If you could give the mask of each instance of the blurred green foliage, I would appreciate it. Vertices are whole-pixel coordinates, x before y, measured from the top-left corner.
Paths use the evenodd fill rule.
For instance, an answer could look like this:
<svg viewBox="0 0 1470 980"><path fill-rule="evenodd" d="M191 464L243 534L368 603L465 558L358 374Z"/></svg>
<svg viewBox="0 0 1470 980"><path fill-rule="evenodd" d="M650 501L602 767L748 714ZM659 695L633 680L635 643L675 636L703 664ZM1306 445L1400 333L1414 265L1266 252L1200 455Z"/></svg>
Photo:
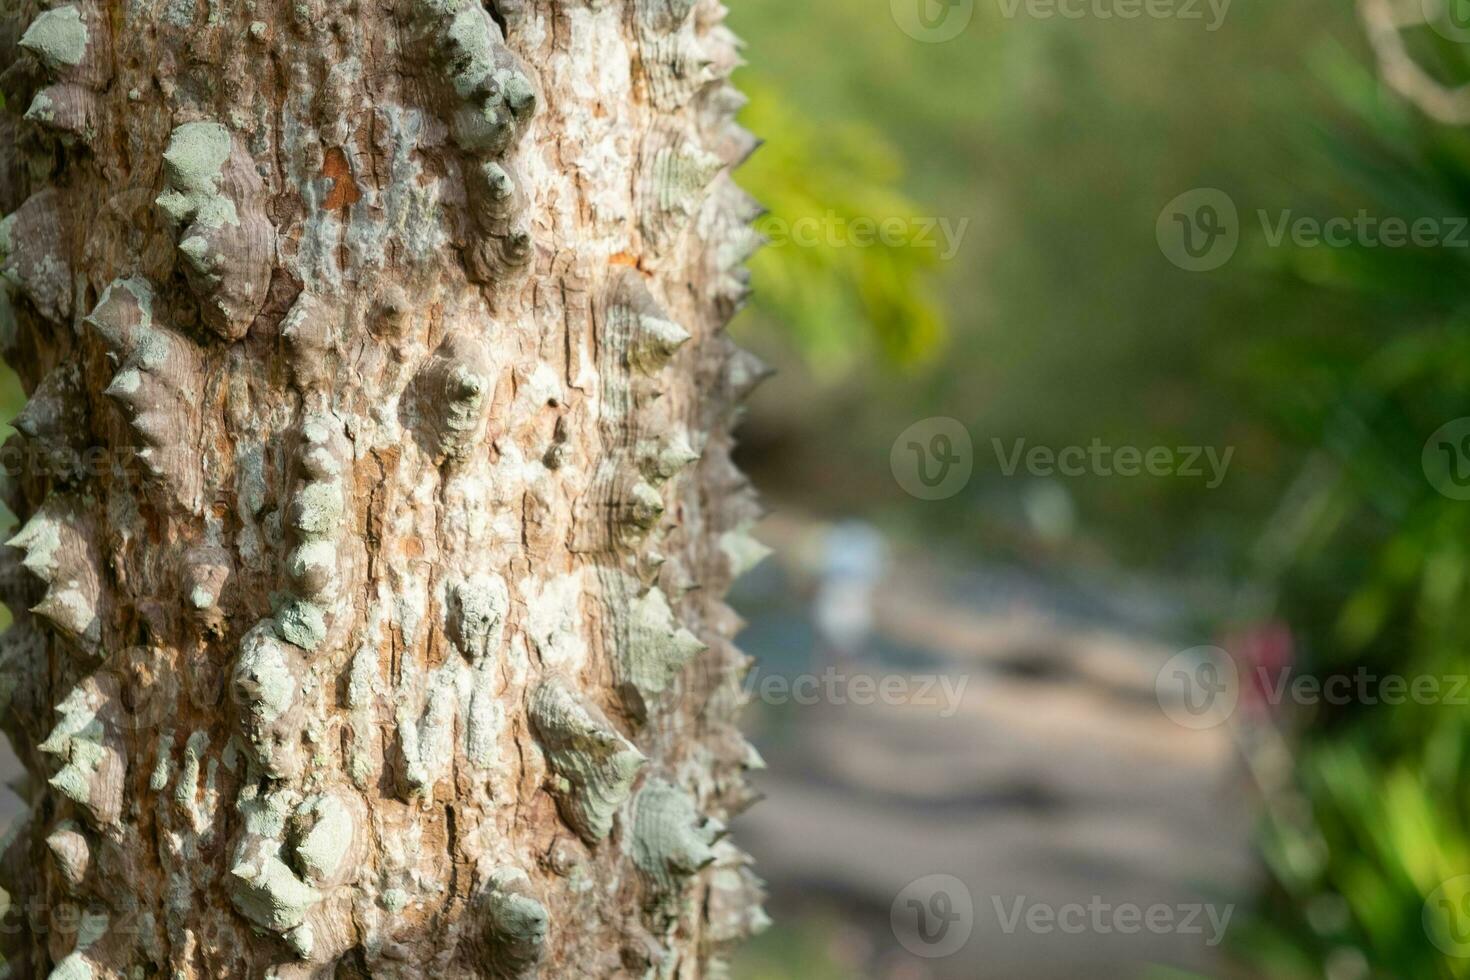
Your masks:
<svg viewBox="0 0 1470 980"><path fill-rule="evenodd" d="M767 143L739 172L739 180L768 210L756 225L771 244L751 262L756 304L785 329L785 337L797 347L814 371L828 378L848 373L860 357L876 357L910 368L936 352L945 332L944 315L933 282L939 263L939 251L914 241L924 216L898 188L904 169L899 154L880 132L854 121L827 121L821 125L781 99L775 90L747 72L739 81L751 100L742 122ZM856 237L853 229L895 219L908 230L900 238Z"/></svg>
<svg viewBox="0 0 1470 980"><path fill-rule="evenodd" d="M1305 32L1355 34L1350 11L1327 15L1293 5L1237 5L1220 32L1181 22L1006 19L995 5L976 5L974 20L954 42L926 45L902 33L882 5L860 14L842 0L746 0L732 9L732 26L749 40L741 82L755 94L745 122L768 141L739 177L780 218L827 213L917 214L967 226L958 252L934 266L935 250L770 248L756 258L756 306L734 329L789 377L758 395L745 437L761 451L746 461L769 492L822 499L830 510L861 514L899 532L971 553L1029 558L1052 546L1069 557L1205 574L1226 573L1243 530L1271 507L1289 473L1289 461L1251 404L1239 377L1242 335L1272 328L1263 315L1325 322L1337 313L1294 284L1251 279L1242 261L1208 277L1178 271L1159 251L1153 226L1163 204L1191 186L1225 186L1243 203L1291 202L1297 188L1289 122L1264 113L1275 89L1307 84L1300 43ZM1235 446L1237 467L1224 490L1207 495L1198 480L1077 478L1062 486L1076 515L1075 530L1056 542L1037 540L1024 500L1040 488L1000 473L990 439L1052 445ZM975 476L965 494L919 509L888 475L888 451L897 435L915 421L939 414L968 424L977 447ZM919 288L908 304L868 304L869 310L927 308L931 289L947 322L938 354L895 373L881 354L919 350L934 332L920 316L908 328L880 326L848 284L865 280ZM818 163L835 156L850 161L834 169Z"/></svg>
<svg viewBox="0 0 1470 980"><path fill-rule="evenodd" d="M1279 274L1307 284L1326 298L1348 297L1361 316L1337 322L1331 331L1288 330L1253 344L1251 363L1261 408L1305 461L1284 525L1294 529L1260 550L1253 583L1308 641L1303 668L1321 676L1358 671L1436 680L1451 697L1470 670L1470 503L1441 495L1430 482L1421 461L1426 442L1441 425L1470 414L1470 247L1381 247L1359 243L1347 248L1286 249L1275 256ZM1333 976L1451 978L1470 977L1470 959L1450 955L1427 940L1433 928L1470 930L1470 907L1456 894L1448 904L1430 901L1446 882L1470 873L1470 716L1460 691L1459 704L1350 705L1317 714L1298 735L1295 784L1270 798L1264 852L1277 882L1276 897L1247 944L1272 977ZM1313 115L1302 128L1316 154L1324 185L1346 186L1372 215L1442 219L1470 214L1470 138L1461 130L1429 123L1413 109L1384 95L1375 74L1361 59L1329 47L1315 54L1317 71L1342 108L1329 116Z"/></svg>

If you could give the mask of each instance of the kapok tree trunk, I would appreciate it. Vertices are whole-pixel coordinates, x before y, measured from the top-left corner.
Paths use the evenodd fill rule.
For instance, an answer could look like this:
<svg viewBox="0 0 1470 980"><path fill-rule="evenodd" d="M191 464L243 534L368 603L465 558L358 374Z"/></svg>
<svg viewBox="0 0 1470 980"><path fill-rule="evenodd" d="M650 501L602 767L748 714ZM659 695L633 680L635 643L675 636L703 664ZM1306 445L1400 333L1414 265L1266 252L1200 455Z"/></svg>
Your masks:
<svg viewBox="0 0 1470 980"><path fill-rule="evenodd" d="M0 250L12 310L2 340L31 397L6 448L8 503L22 520L2 582L17 622L3 638L4 723L27 770L28 819L4 854L6 958L13 977L720 977L729 947L761 924L759 884L721 824L751 799L741 773L759 760L734 727L746 661L729 640L740 624L720 596L759 551L746 535L756 504L730 461L733 407L762 371L718 332L743 298L753 208L728 175L754 143L734 122L736 45L716 0L419 0L75 0L43 10L20 0L0 38L6 112L0 130Z"/></svg>

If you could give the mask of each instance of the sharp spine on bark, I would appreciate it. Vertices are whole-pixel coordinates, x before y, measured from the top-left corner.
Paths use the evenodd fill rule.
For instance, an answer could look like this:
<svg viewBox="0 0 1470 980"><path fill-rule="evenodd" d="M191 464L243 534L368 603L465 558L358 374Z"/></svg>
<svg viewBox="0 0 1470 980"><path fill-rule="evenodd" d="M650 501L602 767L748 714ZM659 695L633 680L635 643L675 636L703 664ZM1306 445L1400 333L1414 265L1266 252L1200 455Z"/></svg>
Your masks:
<svg viewBox="0 0 1470 980"><path fill-rule="evenodd" d="M53 188L46 188L29 197L14 213L0 220L0 275L26 297L43 317L56 324L70 325L72 315L72 269L69 250L64 238L58 192Z"/></svg>
<svg viewBox="0 0 1470 980"><path fill-rule="evenodd" d="M708 875L708 894L705 902L710 944L725 950L731 950L744 941L765 931L772 922L762 907L765 896L764 883L751 869L752 859L728 840L721 840L714 845L715 861Z"/></svg>
<svg viewBox="0 0 1470 980"><path fill-rule="evenodd" d="M651 376L666 366L675 353L690 340L690 333L671 318L658 303L639 274L626 269L613 284L605 316L605 341L623 349L628 364L643 374Z"/></svg>
<svg viewBox="0 0 1470 980"><path fill-rule="evenodd" d="M488 952L490 974L501 980L511 980L534 975L543 954L549 919L547 910L534 894L528 876L519 868L506 867L498 869L490 876L482 902L485 925L484 937Z"/></svg>
<svg viewBox="0 0 1470 980"><path fill-rule="evenodd" d="M713 70L713 60L705 53L696 36L690 15L696 0L640 0L635 4L641 60L652 102L661 110L676 110L688 102L695 93L718 77Z"/></svg>
<svg viewBox="0 0 1470 980"><path fill-rule="evenodd" d="M84 885L91 862L91 846L86 837L72 821L62 821L45 840L59 875L73 894L78 893Z"/></svg>
<svg viewBox="0 0 1470 980"><path fill-rule="evenodd" d="M701 816L695 799L685 790L659 778L653 778L646 783L633 803L631 849L634 863L651 878L656 896L661 902L678 901L689 878L713 863L717 858L712 846L727 832L725 826L717 820Z"/></svg>
<svg viewBox="0 0 1470 980"><path fill-rule="evenodd" d="M662 496L656 488L647 482L639 481L632 487L631 498L628 504L628 519L637 528L645 532L655 528L665 512L665 506Z"/></svg>
<svg viewBox="0 0 1470 980"><path fill-rule="evenodd" d="M69 426L75 423L67 418L74 410L80 398L80 383L75 365L61 365L45 376L21 410L11 422L12 426L29 439L51 441L64 437Z"/></svg>
<svg viewBox="0 0 1470 980"><path fill-rule="evenodd" d="M553 777L552 790L563 818L590 846L608 836L616 810L627 800L634 779L647 760L641 752L615 730L600 710L579 698L560 677L543 679L531 697L530 716L533 731L545 755Z"/></svg>
<svg viewBox="0 0 1470 980"><path fill-rule="evenodd" d="M740 228L715 255L716 282L712 292L728 302L732 314L744 309L751 294L750 273L745 263L769 242L764 235L746 224L741 224Z"/></svg>
<svg viewBox="0 0 1470 980"><path fill-rule="evenodd" d="M12 421L12 426L34 445L45 451L47 474L64 483L77 483L88 477L87 466L92 457L86 442L86 433L91 431L87 402L79 363L70 361L55 368L42 379L21 411Z"/></svg>
<svg viewBox="0 0 1470 980"><path fill-rule="evenodd" d="M42 601L30 611L48 620L63 634L93 655L101 656L101 619L99 612L101 593L99 562L93 547L93 537L85 503L74 497L53 494L47 498L33 516L7 544L24 552L23 566L49 586Z"/></svg>
<svg viewBox="0 0 1470 980"><path fill-rule="evenodd" d="M420 372L419 389L422 410L429 430L427 437L437 461L459 461L469 455L482 431L493 393L494 382L490 356L483 343L475 337L457 334L445 340Z"/></svg>
<svg viewBox="0 0 1470 980"><path fill-rule="evenodd" d="M70 4L44 11L35 18L19 41L19 46L32 54L51 77L59 81L36 93L25 115L27 120L54 130L65 140L78 139L89 144L95 137L98 95L96 90L105 79L106 56L95 52L94 33L100 34L98 22L89 23L80 7ZM94 6L88 4L87 11L95 14Z"/></svg>
<svg viewBox="0 0 1470 980"><path fill-rule="evenodd" d="M637 578L615 571L602 575L603 597L610 619L611 639L615 649L615 674L619 694L630 715L640 722L645 722L654 703L667 689L670 682L694 657L708 648L703 642L679 624L664 592L656 586L644 590Z"/></svg>
<svg viewBox="0 0 1470 980"><path fill-rule="evenodd" d="M733 169L743 165L765 142L735 121L736 116L748 103L748 98L733 85L723 84L706 90L703 96L704 101L703 114L719 121L713 129L713 143L715 152Z"/></svg>
<svg viewBox="0 0 1470 980"><path fill-rule="evenodd" d="M212 122L189 122L174 129L163 157L167 188L156 200L157 206L178 230L178 250L184 259L186 276L201 304L201 312L205 325L229 342L243 337L265 302L273 264L274 231L263 211L265 191L250 154L225 126Z"/></svg>
<svg viewBox="0 0 1470 980"><path fill-rule="evenodd" d="M97 97L94 92L78 84L62 82L50 86L36 93L24 116L25 120L55 131L64 141L77 140L90 145L96 138L96 119Z"/></svg>
<svg viewBox="0 0 1470 980"><path fill-rule="evenodd" d="M428 29L432 51L447 74L454 98L448 118L452 138L462 157L466 193L478 235L468 250L468 266L473 278L488 285L497 285L529 262L532 252L524 195L511 160L537 110L539 98L523 62L505 46L501 29L480 3L473 0L418 0L417 10Z"/></svg>
<svg viewBox="0 0 1470 980"><path fill-rule="evenodd" d="M725 385L733 400L742 401L748 398L758 386L774 374L774 370L756 355L744 349L735 347L725 362L724 377Z"/></svg>
<svg viewBox="0 0 1470 980"><path fill-rule="evenodd" d="M719 546L729 565L729 574L732 579L738 578L753 569L773 553L771 549L751 535L747 526L724 533L719 540Z"/></svg>
<svg viewBox="0 0 1470 980"><path fill-rule="evenodd" d="M62 719L38 749L61 760L61 768L49 782L52 787L78 805L99 828L117 824L121 815L127 768L125 750L111 717L121 703L116 682L106 674L94 674L82 680L56 708Z"/></svg>
<svg viewBox="0 0 1470 980"><path fill-rule="evenodd" d="M640 468L648 479L656 483L663 483L674 477L686 467L700 459L700 454L690 443L685 431L675 428L659 438L646 440L639 446Z"/></svg>
<svg viewBox="0 0 1470 980"><path fill-rule="evenodd" d="M155 319L157 307L154 290L146 279L135 277L115 281L107 287L93 311L83 320L99 334L119 369L104 393L120 405L142 445L136 454L150 475L167 485L181 501L192 502L198 490L198 406L204 373L202 353L193 343Z"/></svg>
<svg viewBox="0 0 1470 980"><path fill-rule="evenodd" d="M701 211L697 225L700 239L720 243L707 252L705 266L710 281L707 292L720 316L727 320L745 307L751 294L751 274L745 263L768 241L752 225L765 211L755 199L743 191L733 180L726 178L716 180L712 191L713 205Z"/></svg>
<svg viewBox="0 0 1470 980"><path fill-rule="evenodd" d="M679 130L662 127L653 130L646 136L642 152L641 201L640 226L645 240L655 254L661 254L674 244L703 204L711 184L725 166L725 161L705 150Z"/></svg>
<svg viewBox="0 0 1470 980"><path fill-rule="evenodd" d="M80 65L85 55L89 40L89 34L78 7L73 4L42 11L31 23L20 39L19 45L37 57L48 70L55 72Z"/></svg>

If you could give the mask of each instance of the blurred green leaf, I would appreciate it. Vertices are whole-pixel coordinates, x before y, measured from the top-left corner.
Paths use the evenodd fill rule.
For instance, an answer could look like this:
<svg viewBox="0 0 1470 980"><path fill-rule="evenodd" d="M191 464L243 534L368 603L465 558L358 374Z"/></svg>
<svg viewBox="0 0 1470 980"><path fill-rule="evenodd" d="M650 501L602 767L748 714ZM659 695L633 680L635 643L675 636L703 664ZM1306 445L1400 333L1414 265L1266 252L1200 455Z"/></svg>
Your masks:
<svg viewBox="0 0 1470 980"><path fill-rule="evenodd" d="M852 369L860 356L875 354L901 367L914 367L936 353L946 333L945 314L936 294L935 279L940 270L943 240L932 227L939 217L927 214L899 190L905 168L896 150L877 130L852 122L815 121L806 117L748 71L739 82L751 99L742 122L767 143L739 172L738 179L769 211L756 224L771 243L752 260L756 304L803 355L817 373L831 378Z"/></svg>

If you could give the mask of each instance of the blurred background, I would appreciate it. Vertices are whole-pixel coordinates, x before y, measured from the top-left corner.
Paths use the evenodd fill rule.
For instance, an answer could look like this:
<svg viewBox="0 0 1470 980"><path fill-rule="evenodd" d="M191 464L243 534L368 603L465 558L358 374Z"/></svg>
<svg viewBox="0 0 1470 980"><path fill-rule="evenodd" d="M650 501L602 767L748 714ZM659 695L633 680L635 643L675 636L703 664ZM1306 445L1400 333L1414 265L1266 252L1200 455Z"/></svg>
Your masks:
<svg viewBox="0 0 1470 980"><path fill-rule="evenodd" d="M767 798L734 823L770 884L772 926L735 966L736 978L1451 978L1470 969L1470 230L1470 6L1458 0L1265 3L1258 0L740 0L731 24L747 41L745 124L766 140L739 179L767 207L751 305L732 329L779 371L753 398L742 430L743 456L772 513L756 532L773 550L736 592L752 655L750 726L768 766L756 783Z"/></svg>

